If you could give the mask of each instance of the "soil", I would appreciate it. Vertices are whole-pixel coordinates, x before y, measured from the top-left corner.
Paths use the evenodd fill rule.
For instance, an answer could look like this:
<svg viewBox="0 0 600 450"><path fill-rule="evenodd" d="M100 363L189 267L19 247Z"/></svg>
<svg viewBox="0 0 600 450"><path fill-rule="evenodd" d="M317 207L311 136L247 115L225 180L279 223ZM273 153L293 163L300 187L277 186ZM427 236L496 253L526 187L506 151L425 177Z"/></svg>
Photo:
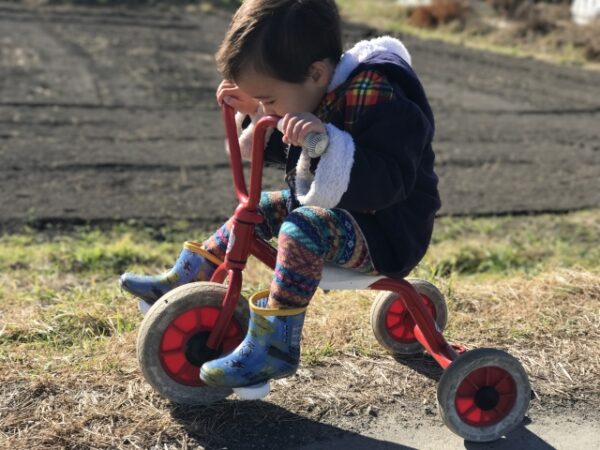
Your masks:
<svg viewBox="0 0 600 450"><path fill-rule="evenodd" d="M213 63L214 54L228 24L230 11L191 14L184 9L53 6L35 7L0 1L0 222L4 228L22 224L114 223L133 219L150 224L182 219L210 227L218 225L232 213L235 203L223 141L224 132L213 93L220 79ZM563 211L600 206L600 193L597 182L600 172L600 112L600 73L470 50L448 44L400 36L412 53L415 67L429 95L437 120L435 144L443 205L441 215L477 215ZM375 30L356 25L346 25L344 31L346 44L378 34ZM267 170L264 189L285 187L281 172Z"/></svg>

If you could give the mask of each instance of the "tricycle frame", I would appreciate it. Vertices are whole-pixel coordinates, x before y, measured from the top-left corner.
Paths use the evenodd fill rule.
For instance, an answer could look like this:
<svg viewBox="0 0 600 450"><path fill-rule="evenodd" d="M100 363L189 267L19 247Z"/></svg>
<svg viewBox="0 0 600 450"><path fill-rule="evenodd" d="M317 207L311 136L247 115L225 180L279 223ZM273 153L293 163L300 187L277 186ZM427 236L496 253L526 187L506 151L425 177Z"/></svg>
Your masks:
<svg viewBox="0 0 600 450"><path fill-rule="evenodd" d="M250 175L250 188L247 189L233 108L224 105L222 110L223 120L225 125L234 185L239 203L232 217L233 225L224 262L217 269L211 278L212 282L223 283L228 279L228 289L224 298L220 315L207 341L207 347L213 351L219 348L240 296L243 279L242 274L250 254L272 269L275 268L277 250L255 233L255 227L263 221L262 216L257 212L261 193L264 158L265 138L268 128L276 128L279 118L275 116L265 116L256 123L253 136ZM382 277L374 278L368 289L396 292L414 321L414 333L417 340L442 368L446 368L465 350L461 347L450 345L437 327L434 319L423 302L422 298L406 280Z"/></svg>

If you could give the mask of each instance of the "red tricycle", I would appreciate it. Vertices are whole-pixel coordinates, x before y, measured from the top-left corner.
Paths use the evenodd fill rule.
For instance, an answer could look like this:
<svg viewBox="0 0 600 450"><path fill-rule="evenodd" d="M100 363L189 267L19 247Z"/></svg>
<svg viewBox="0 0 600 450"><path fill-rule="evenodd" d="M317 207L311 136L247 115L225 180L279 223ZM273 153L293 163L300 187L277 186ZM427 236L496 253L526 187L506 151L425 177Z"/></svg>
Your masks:
<svg viewBox="0 0 600 450"><path fill-rule="evenodd" d="M179 287L167 293L148 309L138 334L137 351L140 367L146 379L158 393L176 403L193 404L209 404L231 395L232 389L205 386L198 375L204 362L214 359L236 348L246 334L249 318L248 303L241 295L242 274L250 254L274 270L277 250L255 234L255 226L264 220L257 211L262 186L265 134L269 128L276 128L279 117L267 116L256 123L254 131L249 190L246 183L233 109L225 105L222 112L229 146L229 155L235 189L239 203L233 215L234 223L225 259L219 266L209 282L194 282ZM443 296L437 288L427 281L415 279L395 279L384 276L371 276L333 266L326 266L319 287L325 290L342 289L370 289L380 291L372 304L370 321L377 341L398 358L426 351L444 370L438 384L437 399L442 420L451 430L466 440L484 442L498 439L519 425L528 409L531 391L527 375L519 362L506 352L494 349L478 349L466 351L462 347L448 344L442 334L447 318L447 307ZM237 394L244 397L242 388Z"/></svg>

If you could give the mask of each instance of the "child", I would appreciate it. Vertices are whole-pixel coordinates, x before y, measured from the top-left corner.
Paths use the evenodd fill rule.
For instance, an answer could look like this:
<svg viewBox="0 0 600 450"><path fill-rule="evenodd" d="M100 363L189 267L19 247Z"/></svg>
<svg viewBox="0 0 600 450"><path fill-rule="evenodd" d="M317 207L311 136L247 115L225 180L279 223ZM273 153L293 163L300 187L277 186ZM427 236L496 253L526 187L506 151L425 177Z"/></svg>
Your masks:
<svg viewBox="0 0 600 450"><path fill-rule="evenodd" d="M435 214L440 205L431 144L434 131L433 116L422 87L410 65L410 56L401 42L388 36L361 42L342 55L339 12L333 0L245 0L235 15L217 56L218 67L225 80L218 88L216 100L236 108L239 124L248 115L252 123L241 132L240 142L244 156L249 158L253 125L264 113L283 116L282 132L272 132L265 150L265 160L285 165L288 191L262 193L259 210L265 220L256 230L265 239L278 236L277 263L270 290L253 296L250 301L251 316L248 334L238 348L224 357L203 364L200 378L209 385L243 387L294 374L299 364L301 332L306 308L320 282L324 261L361 272L400 277L407 275L421 260L430 242ZM195 280L208 280L215 267L224 257L232 225L229 221L202 245L188 242L170 273L155 277L123 274L122 287L151 303L173 287ZM328 133L329 145L320 158L310 158L300 146L309 132Z"/></svg>

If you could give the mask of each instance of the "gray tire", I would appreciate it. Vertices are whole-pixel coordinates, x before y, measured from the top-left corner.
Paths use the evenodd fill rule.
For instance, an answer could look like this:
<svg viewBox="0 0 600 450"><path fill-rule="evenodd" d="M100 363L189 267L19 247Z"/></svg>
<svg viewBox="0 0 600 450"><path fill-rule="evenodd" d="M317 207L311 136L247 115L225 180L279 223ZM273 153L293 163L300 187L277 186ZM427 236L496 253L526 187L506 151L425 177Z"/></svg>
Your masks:
<svg viewBox="0 0 600 450"><path fill-rule="evenodd" d="M227 287L221 284L206 282L195 282L180 286L164 295L150 308L141 325L137 341L137 353L139 365L146 380L159 394L175 403L208 405L224 398L231 394L231 389L210 387L202 384L199 379L199 370L203 362L218 357L218 354L207 355L204 343L218 315ZM236 346L246 334L249 318L248 302L241 296L234 312L222 352L226 353Z"/></svg>
<svg viewBox="0 0 600 450"><path fill-rule="evenodd" d="M477 442L489 442L501 438L521 424L528 409L531 393L531 389L527 374L518 360L502 350L482 348L472 350L462 354L447 367L438 383L437 396L438 406L442 419L449 429L466 440Z"/></svg>
<svg viewBox="0 0 600 450"><path fill-rule="evenodd" d="M373 332L377 340L385 349L398 356L403 357L415 355L422 353L424 349L409 330L411 322L414 326L411 315L404 308L398 293L392 292L381 292L376 297L371 308L371 324ZM435 321L440 332L444 331L447 321L448 313L446 303L442 293L432 284L422 279L406 279L423 298L434 315Z"/></svg>

